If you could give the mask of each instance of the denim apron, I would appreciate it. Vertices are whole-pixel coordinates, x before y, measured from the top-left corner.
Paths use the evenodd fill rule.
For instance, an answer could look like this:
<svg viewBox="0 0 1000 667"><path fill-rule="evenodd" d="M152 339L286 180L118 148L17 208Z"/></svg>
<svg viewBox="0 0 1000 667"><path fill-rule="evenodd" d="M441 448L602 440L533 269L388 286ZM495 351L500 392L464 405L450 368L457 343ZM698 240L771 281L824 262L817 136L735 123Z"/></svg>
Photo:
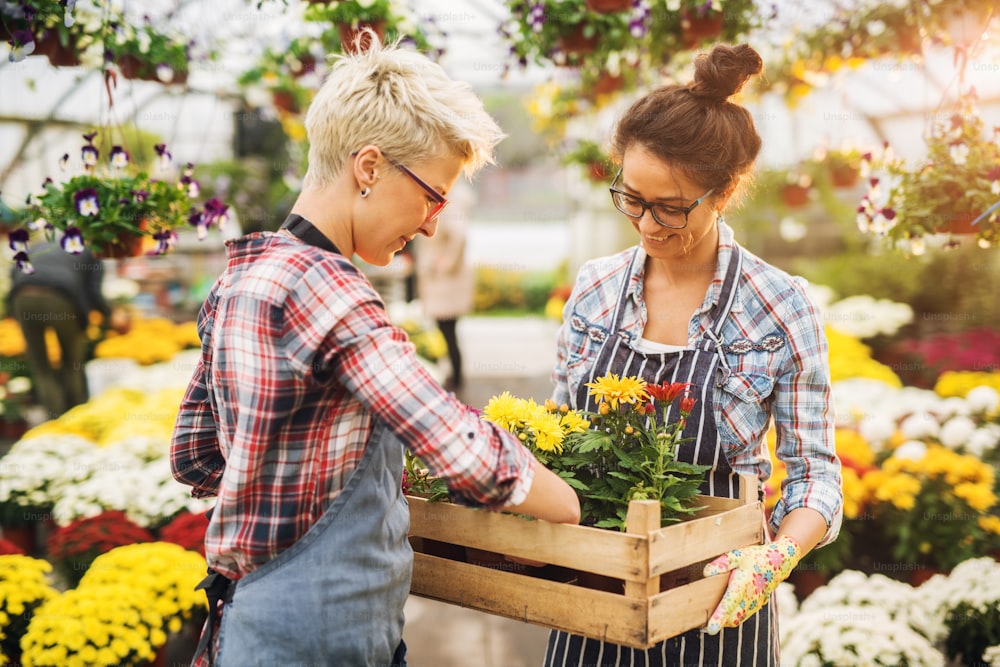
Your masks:
<svg viewBox="0 0 1000 667"><path fill-rule="evenodd" d="M703 495L730 498L739 497L739 478L728 464L716 427L713 409L716 384L721 384L729 372L720 341L722 328L734 300L742 263L742 251L734 247L718 302L713 309L711 326L693 349L651 354L639 352L630 347L628 334L620 329L627 301L628 279L624 280L611 330L602 346L588 378L579 384L573 407L593 411L598 409L585 385L608 372L640 377L652 384L667 382L688 382L697 401L683 431L683 437L692 439L679 447L677 458L683 461L712 467L700 490ZM649 649L636 649L558 631L550 632L545 661L546 667L587 665L597 667L627 666L662 667L709 665L771 667L778 662L776 620L772 604L768 604L736 628L724 628L718 635L708 635L698 628L664 641ZM668 419L675 422L680 416L676 401L671 407ZM637 252L626 275L631 275Z"/></svg>
<svg viewBox="0 0 1000 667"><path fill-rule="evenodd" d="M408 541L409 510L401 488L403 444L377 419L362 459L341 492L317 522L297 542L264 565L237 581L222 614L216 663L222 667L287 666L404 667L405 646L402 642L403 608L409 592L412 572L412 551Z"/></svg>

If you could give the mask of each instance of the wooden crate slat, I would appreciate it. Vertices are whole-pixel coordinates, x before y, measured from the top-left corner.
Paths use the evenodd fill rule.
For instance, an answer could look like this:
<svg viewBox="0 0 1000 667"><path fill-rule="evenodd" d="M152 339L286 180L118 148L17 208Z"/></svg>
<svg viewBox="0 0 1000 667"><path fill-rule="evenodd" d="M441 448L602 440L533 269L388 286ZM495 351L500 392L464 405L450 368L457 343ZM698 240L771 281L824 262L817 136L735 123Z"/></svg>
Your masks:
<svg viewBox="0 0 1000 667"><path fill-rule="evenodd" d="M647 646L651 646L663 640L705 625L724 595L729 575L717 575L712 577L697 580L680 587L663 592L651 598L648 623Z"/></svg>
<svg viewBox="0 0 1000 667"><path fill-rule="evenodd" d="M650 577L686 566L691 563L720 555L737 546L744 546L761 543L763 535L762 510L760 503L752 503L717 514L684 522L650 533Z"/></svg>
<svg viewBox="0 0 1000 667"><path fill-rule="evenodd" d="M529 521L517 516L482 510L474 510L449 503L429 502L424 499L410 497L410 535L482 549L618 578L637 581L647 579L645 536L630 535L614 531L546 522L541 520Z"/></svg>
<svg viewBox="0 0 1000 667"><path fill-rule="evenodd" d="M646 647L648 601L581 587L458 562L415 552L411 594L447 602L521 621L604 639L611 642L639 648Z"/></svg>

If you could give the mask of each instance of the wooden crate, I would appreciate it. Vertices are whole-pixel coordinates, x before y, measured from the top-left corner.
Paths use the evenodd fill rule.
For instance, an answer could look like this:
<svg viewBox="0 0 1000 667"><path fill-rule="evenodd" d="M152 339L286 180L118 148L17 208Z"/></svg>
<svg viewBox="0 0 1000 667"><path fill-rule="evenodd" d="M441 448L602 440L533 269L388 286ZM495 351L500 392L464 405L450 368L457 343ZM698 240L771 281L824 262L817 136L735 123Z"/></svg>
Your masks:
<svg viewBox="0 0 1000 667"><path fill-rule="evenodd" d="M753 480L741 479L740 500L699 496L696 505L705 507L689 519L660 529L658 501L633 501L628 508L627 533L549 522L409 497L411 520L410 540L414 547L412 594L518 620L637 648L648 648L663 640L705 624L724 593L728 576L701 577L702 565L731 549L764 542L763 510ZM504 559L492 564L482 557L482 551L528 559L547 564L543 567L527 567Z"/></svg>

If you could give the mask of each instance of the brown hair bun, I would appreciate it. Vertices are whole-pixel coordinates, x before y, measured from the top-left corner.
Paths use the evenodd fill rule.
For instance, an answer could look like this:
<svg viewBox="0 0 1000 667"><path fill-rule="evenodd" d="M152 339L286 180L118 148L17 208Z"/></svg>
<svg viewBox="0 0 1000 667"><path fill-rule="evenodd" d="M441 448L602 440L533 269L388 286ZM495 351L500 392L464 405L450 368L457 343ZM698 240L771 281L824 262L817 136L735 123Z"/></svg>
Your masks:
<svg viewBox="0 0 1000 667"><path fill-rule="evenodd" d="M695 72L693 81L689 87L690 94L707 102L721 104L741 89L751 76L759 74L763 71L763 62L760 56L753 48L746 44L734 46L719 44L712 48L711 52L698 54L694 62Z"/></svg>

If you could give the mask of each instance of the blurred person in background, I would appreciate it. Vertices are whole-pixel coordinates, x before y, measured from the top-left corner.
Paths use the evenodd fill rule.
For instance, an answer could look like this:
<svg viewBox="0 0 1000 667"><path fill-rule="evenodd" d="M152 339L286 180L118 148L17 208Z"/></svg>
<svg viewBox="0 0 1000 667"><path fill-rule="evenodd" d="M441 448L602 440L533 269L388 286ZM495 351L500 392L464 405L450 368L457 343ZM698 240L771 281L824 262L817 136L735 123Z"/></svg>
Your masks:
<svg viewBox="0 0 1000 667"><path fill-rule="evenodd" d="M35 397L45 410L46 419L55 419L72 407L87 402L89 395L85 367L91 349L87 333L90 311L99 312L106 327L111 320L112 310L102 293L105 265L86 248L79 254L66 253L58 243L46 242L34 246L31 255L32 272L14 268L11 273L11 288L7 296L7 311L19 324L25 340L27 360L34 387ZM50 362L46 336L48 330L54 331L59 348L59 362Z"/></svg>
<svg viewBox="0 0 1000 667"><path fill-rule="evenodd" d="M464 385L463 361L457 334L458 319L472 311L475 285L475 277L465 255L470 214L476 199L471 185L458 181L449 196L449 206L441 214L437 232L434 236L417 238L416 267L418 296L426 316L433 320L445 339L448 348L449 372L444 384L446 390L459 391Z"/></svg>

